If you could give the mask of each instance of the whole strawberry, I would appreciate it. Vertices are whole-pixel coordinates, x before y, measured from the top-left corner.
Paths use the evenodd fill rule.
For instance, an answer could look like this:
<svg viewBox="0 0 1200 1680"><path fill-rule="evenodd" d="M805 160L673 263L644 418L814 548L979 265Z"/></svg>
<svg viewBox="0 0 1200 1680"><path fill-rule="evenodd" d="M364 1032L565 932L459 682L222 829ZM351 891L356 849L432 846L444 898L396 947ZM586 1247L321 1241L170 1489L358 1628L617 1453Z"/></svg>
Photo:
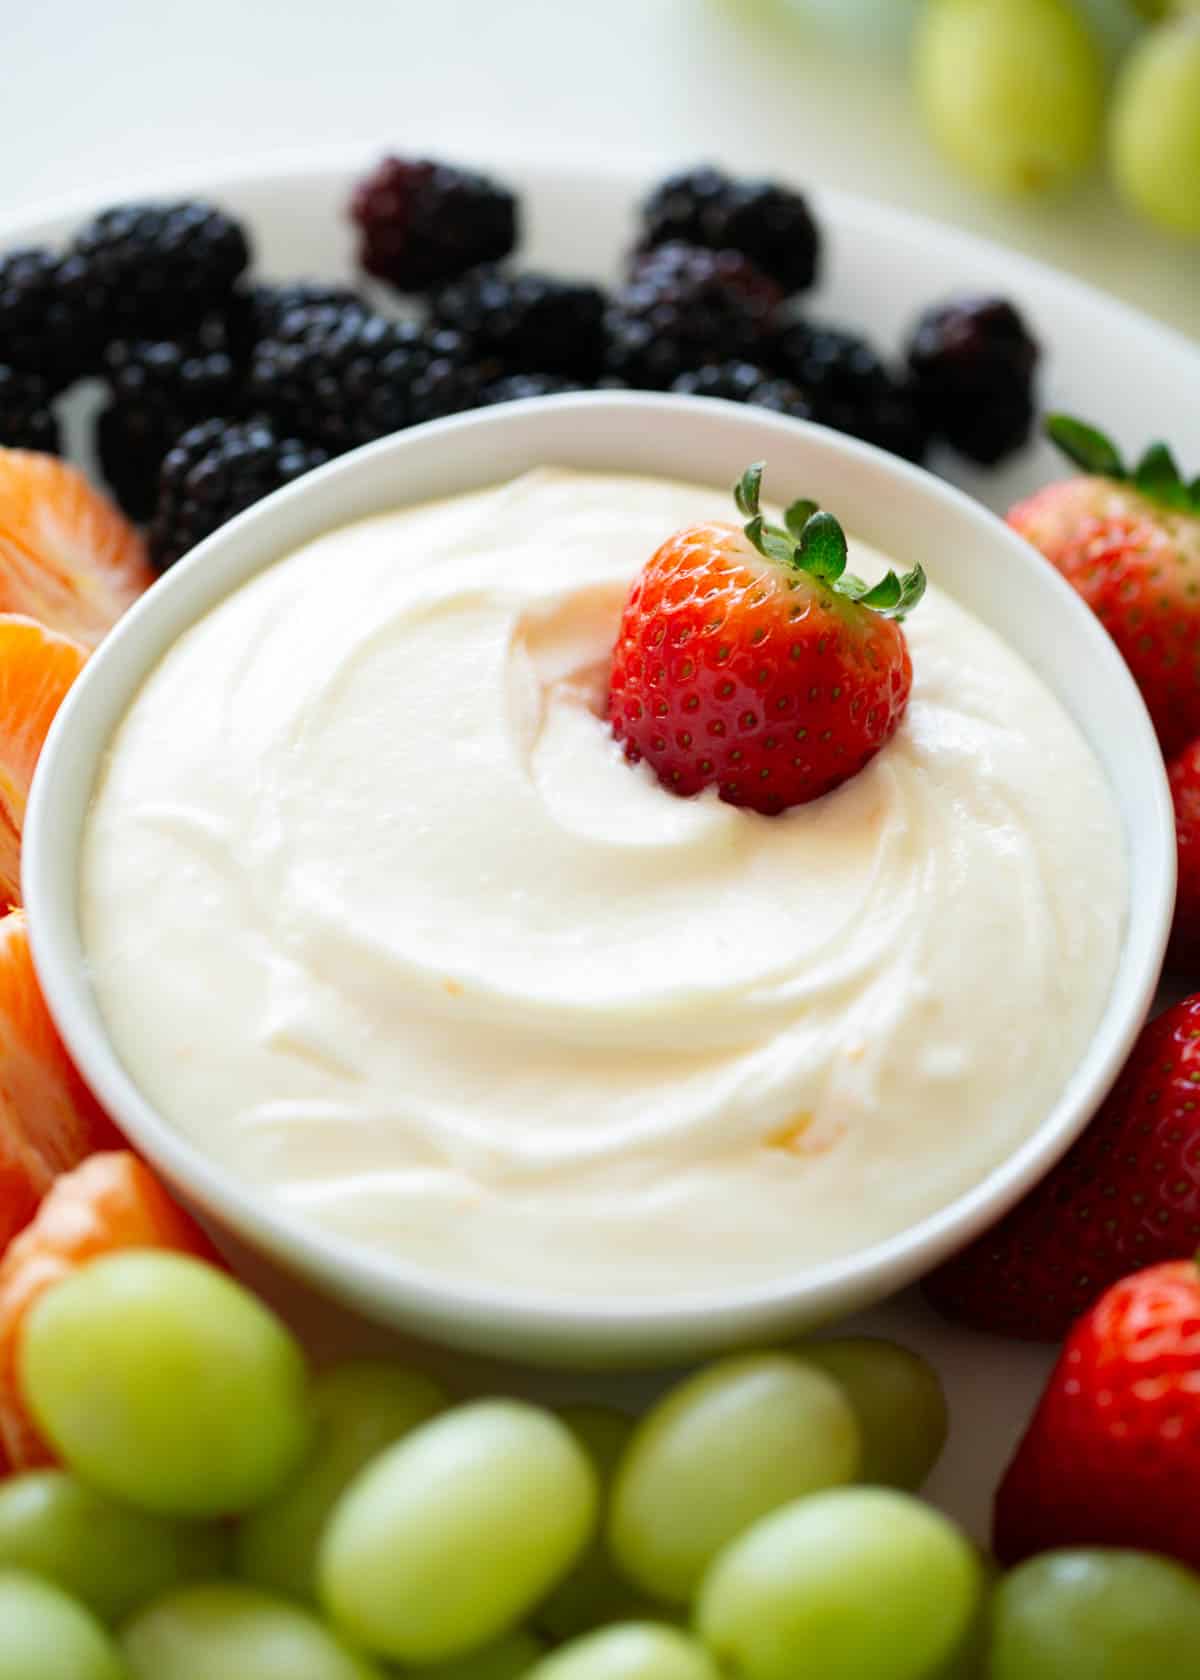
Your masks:
<svg viewBox="0 0 1200 1680"><path fill-rule="evenodd" d="M684 796L714 785L723 800L769 815L817 798L857 774L892 736L903 717L912 683L911 659L899 621L921 598L926 581L919 565L900 579L891 571L873 588L846 573L847 544L839 522L808 500L791 504L783 528L766 523L759 506L763 465L749 467L734 491L745 526L715 521L682 528L661 545L635 580L625 605L610 670L609 714L614 734L631 760L645 759L666 787Z"/></svg>
<svg viewBox="0 0 1200 1680"><path fill-rule="evenodd" d="M1022 1338L1056 1340L1115 1281L1147 1263L1184 1257L1200 1246L1200 993L1167 1010L1144 1029L1113 1090L1083 1135L1048 1176L994 1227L924 1280L925 1293L941 1311L978 1329Z"/></svg>
<svg viewBox="0 0 1200 1680"><path fill-rule="evenodd" d="M1172 967L1200 970L1200 740L1195 740L1183 749L1168 765L1168 776L1173 800L1177 843L1177 895L1168 957Z"/></svg>
<svg viewBox="0 0 1200 1680"><path fill-rule="evenodd" d="M1047 434L1087 475L1048 486L1008 512L1008 523L1043 552L1094 610L1120 649L1143 695L1166 755L1171 755L1200 734L1200 479L1187 485L1165 444L1151 446L1131 473L1109 440L1088 426L1062 415L1047 420Z"/></svg>
<svg viewBox="0 0 1200 1680"><path fill-rule="evenodd" d="M1140 1548L1167 1554L1200 1569L1200 1268L1190 1259L1142 1270L1113 1286L1072 1331L1026 1433L1000 1485L995 1501L993 1543L999 1561L1010 1565L1038 1551L1081 1544Z"/></svg>

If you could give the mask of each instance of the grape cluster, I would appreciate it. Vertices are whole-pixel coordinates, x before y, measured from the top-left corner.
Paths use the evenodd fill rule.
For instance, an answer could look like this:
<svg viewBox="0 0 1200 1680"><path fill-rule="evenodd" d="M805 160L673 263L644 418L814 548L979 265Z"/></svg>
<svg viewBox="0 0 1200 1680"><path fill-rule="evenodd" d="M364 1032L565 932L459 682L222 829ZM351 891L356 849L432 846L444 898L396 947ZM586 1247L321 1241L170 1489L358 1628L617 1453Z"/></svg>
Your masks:
<svg viewBox="0 0 1200 1680"><path fill-rule="evenodd" d="M0 1680L279 1680L382 1680L386 1671L432 1680L750 1680L907 1680L985 1672L995 1680L1048 1680L1180 1673L1172 1655L1200 1648L1200 1578L1161 1557L1121 1551L1051 1553L1022 1565L999 1583L984 1614L984 1573L974 1547L945 1517L913 1495L939 1455L948 1424L938 1380L922 1359L893 1344L858 1337L726 1358L673 1386L639 1420L589 1406L552 1411L507 1397L453 1404L435 1379L392 1361L351 1362L310 1377L300 1348L277 1316L226 1274L182 1252L115 1251L51 1285L29 1309L18 1356L21 1387L34 1421L64 1466L10 1476L0 1487ZM1111 1666L1123 1649L1145 1668Z"/></svg>
<svg viewBox="0 0 1200 1680"><path fill-rule="evenodd" d="M1063 188L1094 166L1105 142L1114 185L1128 204L1147 219L1176 234L1200 238L1200 17L1192 0L1143 0L1138 9L1154 24L1143 35L1124 28L1112 43L1118 60L1109 100L1105 42L1093 27L1092 8L1073 0L924 0L917 17L914 56L917 97L931 134L950 158L984 186L1007 192L1035 193Z"/></svg>

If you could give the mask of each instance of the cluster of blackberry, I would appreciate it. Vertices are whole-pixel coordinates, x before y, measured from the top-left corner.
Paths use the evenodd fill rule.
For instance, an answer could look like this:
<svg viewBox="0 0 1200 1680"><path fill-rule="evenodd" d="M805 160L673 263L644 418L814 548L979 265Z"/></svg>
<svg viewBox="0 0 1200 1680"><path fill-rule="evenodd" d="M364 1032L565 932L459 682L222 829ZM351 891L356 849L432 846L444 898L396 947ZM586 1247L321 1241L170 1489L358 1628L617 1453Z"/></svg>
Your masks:
<svg viewBox="0 0 1200 1680"><path fill-rule="evenodd" d="M128 514L149 526L153 558L164 567L248 503L344 450L415 423L477 406L577 389L626 386L724 398L822 422L919 462L937 437L976 461L994 463L1028 439L1037 348L1012 305L998 299L956 299L924 314L910 338L903 367L890 367L865 338L809 319L797 300L817 279L821 236L804 197L772 182L733 179L706 167L670 177L644 203L627 277L615 288L504 267L518 241L517 200L498 182L436 162L387 158L359 185L350 204L364 270L414 302L412 319L394 320L352 288L316 283L250 284L248 235L227 213L199 202L121 206L95 217L61 252L26 248L0 259L0 445L58 450L57 397L78 379L100 378L108 396L97 420L96 447L105 478Z"/></svg>
<svg viewBox="0 0 1200 1680"><path fill-rule="evenodd" d="M79 380L99 379L108 397L96 421L95 446L102 470L118 501L139 521L155 521L156 556L164 566L178 557L184 546L160 519L160 478L168 451L190 428L218 416L219 450L234 447L223 441L245 417L245 375L251 348L289 307L318 298L343 302L355 294L330 288L248 288L241 284L251 258L247 234L235 220L210 204L191 202L129 205L107 209L82 228L63 250L21 249L0 257L0 444L56 452L62 448L56 400ZM291 458L282 440L254 486L251 500L278 485ZM209 530L239 508L225 504Z"/></svg>

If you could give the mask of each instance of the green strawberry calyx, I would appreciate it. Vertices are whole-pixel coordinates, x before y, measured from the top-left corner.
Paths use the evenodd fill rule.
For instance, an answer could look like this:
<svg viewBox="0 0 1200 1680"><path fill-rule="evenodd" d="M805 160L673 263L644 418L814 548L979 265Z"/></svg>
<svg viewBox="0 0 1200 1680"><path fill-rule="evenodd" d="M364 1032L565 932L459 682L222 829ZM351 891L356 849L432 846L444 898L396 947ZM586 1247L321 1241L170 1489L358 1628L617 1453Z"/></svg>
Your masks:
<svg viewBox="0 0 1200 1680"><path fill-rule="evenodd" d="M1133 468L1127 467L1119 451L1106 435L1079 419L1063 414L1051 414L1045 420L1045 434L1069 460L1088 474L1131 485L1150 500L1175 511L1200 515L1200 477L1187 482L1166 443L1151 443Z"/></svg>
<svg viewBox="0 0 1200 1680"><path fill-rule="evenodd" d="M917 605L926 590L926 575L919 563L901 577L891 570L873 586L846 571L848 541L838 520L809 499L795 500L784 513L785 528L767 522L759 506L765 462L756 462L746 469L733 489L738 509L746 519L745 534L755 549L768 559L827 584L834 592L885 617L900 620Z"/></svg>

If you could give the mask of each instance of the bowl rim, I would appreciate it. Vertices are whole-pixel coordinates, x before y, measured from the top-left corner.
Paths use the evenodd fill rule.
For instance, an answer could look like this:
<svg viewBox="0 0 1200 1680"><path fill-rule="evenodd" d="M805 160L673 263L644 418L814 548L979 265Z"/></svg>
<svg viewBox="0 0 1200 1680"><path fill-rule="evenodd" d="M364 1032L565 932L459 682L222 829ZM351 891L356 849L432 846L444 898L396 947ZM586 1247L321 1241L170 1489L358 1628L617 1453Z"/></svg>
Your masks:
<svg viewBox="0 0 1200 1680"><path fill-rule="evenodd" d="M1175 884L1174 819L1163 762L1145 705L1115 645L1075 592L1014 531L967 494L907 462L820 426L713 399L638 392L590 392L514 402L413 427L340 457L252 506L200 544L128 612L89 660L56 717L39 760L27 808L22 883L34 960L50 1013L89 1085L126 1135L189 1203L294 1273L379 1317L432 1333L456 1345L555 1359L577 1343L602 1358L661 1356L730 1342L799 1315L825 1317L882 1298L912 1280L994 1221L1052 1165L1078 1136L1112 1084L1151 1005L1169 935ZM455 434L477 433L479 471L457 493L491 484L487 438L553 413L566 427L581 408L623 411L662 421L703 412L716 425L778 435L782 446L806 436L811 446L894 480L967 516L1014 567L1043 569L1042 584L1058 593L1098 684L1118 683L1142 747L1140 799L1162 867L1153 872L1151 902L1129 907L1118 963L1102 1017L1059 1097L1019 1148L964 1194L892 1236L853 1254L727 1290L631 1300L540 1294L439 1274L326 1231L251 1188L170 1125L137 1088L99 1022L76 918L78 867L84 813L114 728L153 665L186 627L232 590L312 536L365 514L318 516L340 481L386 479L397 458ZM96 748L77 763L76 737L94 706L112 707L111 693L124 697ZM77 800L80 821L64 841L59 809L72 804L72 784L87 787ZM1114 1017L1118 986L1140 948L1125 1007ZM1127 833L1129 795L1104 771ZM61 854L70 859L68 901L63 902ZM285 540L280 532L299 520L309 535ZM415 505L400 487L394 506ZM1080 1088L1078 1075L1091 1060L1091 1074ZM1130 942L1135 911L1141 939Z"/></svg>

